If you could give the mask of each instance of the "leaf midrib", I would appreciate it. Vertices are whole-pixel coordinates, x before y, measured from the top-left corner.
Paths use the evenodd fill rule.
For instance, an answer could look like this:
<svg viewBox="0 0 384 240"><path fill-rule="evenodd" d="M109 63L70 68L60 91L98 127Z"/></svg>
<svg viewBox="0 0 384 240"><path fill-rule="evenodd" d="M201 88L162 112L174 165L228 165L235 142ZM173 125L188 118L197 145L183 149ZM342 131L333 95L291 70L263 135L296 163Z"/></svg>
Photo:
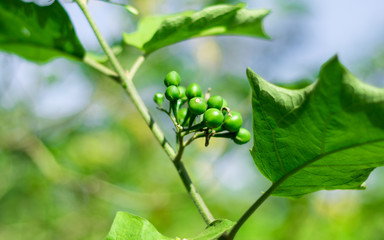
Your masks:
<svg viewBox="0 0 384 240"><path fill-rule="evenodd" d="M275 185L275 186L273 191L277 189L277 187L283 183L286 180L293 175L306 167L311 164L327 156L337 153L354 148L366 145L380 142L384 141L384 138L380 138L378 139L362 143L355 144L337 149L320 155L310 160L289 172L278 180L278 181L272 183Z"/></svg>

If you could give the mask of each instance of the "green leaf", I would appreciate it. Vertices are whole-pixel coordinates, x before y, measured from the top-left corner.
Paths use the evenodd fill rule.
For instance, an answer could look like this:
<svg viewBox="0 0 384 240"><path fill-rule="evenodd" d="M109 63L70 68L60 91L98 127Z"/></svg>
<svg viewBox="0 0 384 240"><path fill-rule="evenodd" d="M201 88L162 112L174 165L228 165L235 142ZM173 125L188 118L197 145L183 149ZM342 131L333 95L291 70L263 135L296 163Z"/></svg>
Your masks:
<svg viewBox="0 0 384 240"><path fill-rule="evenodd" d="M307 79L302 79L295 82L287 83L276 83L277 86L285 88L294 90L296 89L300 89L304 88L308 86L313 82Z"/></svg>
<svg viewBox="0 0 384 240"><path fill-rule="evenodd" d="M235 223L229 220L217 220L209 224L209 225L205 230L196 237L192 238L188 238L187 240L214 240L221 236L224 233L229 230L233 227Z"/></svg>
<svg viewBox="0 0 384 240"><path fill-rule="evenodd" d="M213 222L200 234L194 238L170 238L163 235L159 233L153 225L147 220L143 218L130 214L126 212L118 212L106 240L134 240L138 239L143 240L205 240L212 240L216 239L232 227L234 223L228 220L217 220Z"/></svg>
<svg viewBox="0 0 384 240"><path fill-rule="evenodd" d="M68 15L58 1L54 1L50 6L39 6L33 3L26 3L19 0L0 0L0 50L16 54L29 60L40 62L45 62L53 58L63 56L81 60L84 55L84 50L75 33Z"/></svg>
<svg viewBox="0 0 384 240"><path fill-rule="evenodd" d="M384 165L384 90L360 82L339 63L338 58L334 57L322 66L318 82L300 90L292 90L281 88L267 82L248 68L247 74L253 91L252 99L254 122L254 145L251 153L258 168L267 178L273 182L275 189L273 195L289 197L295 197L320 190L347 189L364 189L364 182L375 168Z"/></svg>
<svg viewBox="0 0 384 240"><path fill-rule="evenodd" d="M95 61L100 63L104 63L108 62L109 58L108 57L104 52L100 53L91 52L87 52L85 58L89 58ZM123 49L121 45L116 45L111 47L112 51L115 55L116 56L120 55L122 53Z"/></svg>
<svg viewBox="0 0 384 240"><path fill-rule="evenodd" d="M133 215L126 212L118 212L115 218L109 233L106 240L132 240L136 239L145 240L166 240L173 239L164 236L158 232L154 226L147 220L138 216Z"/></svg>
<svg viewBox="0 0 384 240"><path fill-rule="evenodd" d="M263 19L269 12L269 10L252 10L244 9L244 4L236 5L217 5L208 7L198 12L188 11L176 14L164 16L153 16L144 18L140 21L137 32L128 34L124 33L124 40L126 44L131 45L147 53L149 53L166 46L192 38L215 35L243 35L264 38L269 38L264 32L262 24Z"/></svg>

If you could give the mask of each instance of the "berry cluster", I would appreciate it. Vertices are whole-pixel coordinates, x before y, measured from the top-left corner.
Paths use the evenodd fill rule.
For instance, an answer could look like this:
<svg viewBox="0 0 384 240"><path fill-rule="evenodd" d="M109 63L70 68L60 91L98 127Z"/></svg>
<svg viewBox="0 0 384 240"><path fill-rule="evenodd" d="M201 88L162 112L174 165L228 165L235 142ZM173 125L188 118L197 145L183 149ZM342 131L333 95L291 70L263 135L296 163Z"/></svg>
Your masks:
<svg viewBox="0 0 384 240"><path fill-rule="evenodd" d="M180 77L177 72L171 71L165 76L164 83L167 87L165 93L155 93L154 100L161 110L167 113L173 121L178 131L182 132L185 134L193 133L198 137L206 137L206 146L208 146L211 137L216 137L231 138L237 144L245 144L250 140L251 136L250 132L246 128L241 128L243 121L241 114L230 110L225 99L218 95L210 96L210 91L207 92L203 99L201 89L199 85L195 83L190 84L187 88L180 86ZM169 112L163 108L164 96L169 102ZM183 107L184 103L188 103L188 107Z"/></svg>

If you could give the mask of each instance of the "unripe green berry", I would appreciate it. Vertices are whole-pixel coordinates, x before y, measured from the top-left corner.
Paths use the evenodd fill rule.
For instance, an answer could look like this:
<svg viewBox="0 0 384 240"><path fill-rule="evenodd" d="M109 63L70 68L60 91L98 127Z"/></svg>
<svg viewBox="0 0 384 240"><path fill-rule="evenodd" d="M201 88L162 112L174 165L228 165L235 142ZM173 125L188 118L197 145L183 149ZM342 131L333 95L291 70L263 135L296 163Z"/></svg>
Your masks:
<svg viewBox="0 0 384 240"><path fill-rule="evenodd" d="M177 98L178 100L180 94L179 90L177 86L172 85L168 87L167 88L165 92L165 97L171 102L177 101Z"/></svg>
<svg viewBox="0 0 384 240"><path fill-rule="evenodd" d="M180 94L179 97L180 98L186 97L186 88L182 86L178 86Z"/></svg>
<svg viewBox="0 0 384 240"><path fill-rule="evenodd" d="M203 98L199 97L195 97L191 99L190 98L188 105L189 103L189 106L190 112L196 115L198 115L202 114L206 111L207 107L207 104Z"/></svg>
<svg viewBox="0 0 384 240"><path fill-rule="evenodd" d="M175 71L170 71L172 72L169 72L166 76L164 80L164 84L168 87L169 86L175 85L173 86L179 86L180 84L180 78L179 74Z"/></svg>
<svg viewBox="0 0 384 240"><path fill-rule="evenodd" d="M202 92L200 86L198 85L199 84L193 83L189 85L186 90L186 96L189 98L187 99L191 99L195 97L200 97L202 96Z"/></svg>
<svg viewBox="0 0 384 240"><path fill-rule="evenodd" d="M177 113L177 121L179 124L183 123L187 114L188 109L186 108L180 108Z"/></svg>
<svg viewBox="0 0 384 240"><path fill-rule="evenodd" d="M213 96L211 96L208 100L207 105L208 103L208 108L212 108L221 109L223 105L223 98L221 96L217 95Z"/></svg>
<svg viewBox="0 0 384 240"><path fill-rule="evenodd" d="M208 128L216 128L220 126L223 123L224 117L221 111L215 108L209 108L204 114L204 118L203 118L205 123Z"/></svg>
<svg viewBox="0 0 384 240"><path fill-rule="evenodd" d="M164 99L164 94L160 93L156 93L153 98L154 102L159 106L162 106Z"/></svg>
<svg viewBox="0 0 384 240"><path fill-rule="evenodd" d="M186 102L187 100L188 102L188 98L186 96L186 88L182 86L180 86L178 87L180 92L179 99L181 99L181 102L182 104Z"/></svg>
<svg viewBox="0 0 384 240"><path fill-rule="evenodd" d="M243 122L241 114L237 112L231 111L230 114L227 114L224 119L223 126L226 129L231 132L237 132L240 128L241 127Z"/></svg>
<svg viewBox="0 0 384 240"><path fill-rule="evenodd" d="M244 144L250 141L251 137L251 133L246 129L244 128L240 128L236 135L233 139L236 144Z"/></svg>

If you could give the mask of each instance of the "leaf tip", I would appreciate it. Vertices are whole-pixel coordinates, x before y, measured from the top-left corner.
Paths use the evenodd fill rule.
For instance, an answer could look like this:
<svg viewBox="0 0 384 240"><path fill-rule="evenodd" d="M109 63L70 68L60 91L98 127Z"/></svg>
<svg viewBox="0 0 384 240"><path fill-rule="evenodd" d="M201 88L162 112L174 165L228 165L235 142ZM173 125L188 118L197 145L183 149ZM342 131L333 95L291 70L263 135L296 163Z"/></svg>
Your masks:
<svg viewBox="0 0 384 240"><path fill-rule="evenodd" d="M250 67L249 67L247 67L246 70L247 75L254 72L253 71Z"/></svg>
<svg viewBox="0 0 384 240"><path fill-rule="evenodd" d="M335 55L325 62L321 67L320 72L320 76L324 75L328 76L335 75L335 73L343 74L341 73L345 71L345 70L344 66L341 63L337 54L335 54ZM321 76L319 81L323 80L322 79ZM337 78L337 79L341 80L341 77Z"/></svg>
<svg viewBox="0 0 384 240"><path fill-rule="evenodd" d="M332 56L324 65L324 66L327 65L334 65L332 64L340 65L341 67L341 62L340 62L338 54L336 54Z"/></svg>
<svg viewBox="0 0 384 240"><path fill-rule="evenodd" d="M251 85L251 86L255 86L258 81L259 83L259 80L257 80L261 77L253 71L249 66L246 70L246 74L249 81Z"/></svg>
<svg viewBox="0 0 384 240"><path fill-rule="evenodd" d="M341 64L340 63L338 54L336 54L332 56L328 61L329 62L333 62Z"/></svg>
<svg viewBox="0 0 384 240"><path fill-rule="evenodd" d="M267 40L272 40L272 37L265 32L264 27L264 23L262 26L261 32L262 30L263 38ZM271 13L271 10L269 9L264 9L263 8L264 12L261 18L261 19L265 20L263 19Z"/></svg>

